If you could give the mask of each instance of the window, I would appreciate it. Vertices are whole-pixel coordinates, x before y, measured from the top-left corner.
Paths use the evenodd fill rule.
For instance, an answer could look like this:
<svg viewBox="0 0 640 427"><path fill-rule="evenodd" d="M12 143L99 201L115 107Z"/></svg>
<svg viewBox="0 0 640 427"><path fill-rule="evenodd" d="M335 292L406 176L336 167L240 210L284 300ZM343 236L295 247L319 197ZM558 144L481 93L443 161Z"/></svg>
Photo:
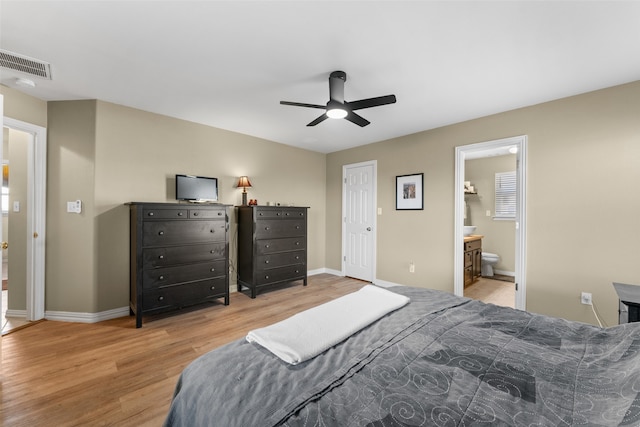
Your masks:
<svg viewBox="0 0 640 427"><path fill-rule="evenodd" d="M510 219L515 220L516 212L516 171L509 172L497 173L495 175L495 215L494 219Z"/></svg>

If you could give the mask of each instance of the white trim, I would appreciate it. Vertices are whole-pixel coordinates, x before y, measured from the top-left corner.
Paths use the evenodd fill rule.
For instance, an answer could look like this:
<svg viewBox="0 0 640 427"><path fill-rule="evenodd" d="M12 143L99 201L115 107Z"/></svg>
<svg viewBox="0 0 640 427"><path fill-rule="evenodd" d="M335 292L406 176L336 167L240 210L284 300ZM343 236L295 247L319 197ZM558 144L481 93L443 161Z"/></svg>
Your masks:
<svg viewBox="0 0 640 427"><path fill-rule="evenodd" d="M15 318L26 319L26 310L19 310L7 309L6 312L5 316Z"/></svg>
<svg viewBox="0 0 640 427"><path fill-rule="evenodd" d="M515 299L515 308L525 310L526 306L526 171L527 135L513 137L456 147L455 152L455 181L454 256L454 291L455 295L463 296L464 292L463 261L463 254L464 196L465 160L467 155L477 159L482 152L510 146L517 146L516 162L517 180L517 208L515 225L516 229L515 262L515 281L517 288Z"/></svg>
<svg viewBox="0 0 640 427"><path fill-rule="evenodd" d="M47 147L46 128L33 124L10 118L3 117L4 126L27 133L32 136L28 151L28 174L27 216L28 225L27 236L36 236L27 240L27 256L26 260L27 268L26 299L26 319L31 322L45 317L45 278L46 194L46 153Z"/></svg>
<svg viewBox="0 0 640 427"><path fill-rule="evenodd" d="M515 272L503 270L500 270L494 269L494 273L507 276L515 277Z"/></svg>
<svg viewBox="0 0 640 427"><path fill-rule="evenodd" d="M341 256L341 267L342 271L339 275L344 277L346 270L346 248L347 244L346 239L346 177L346 172L348 168L372 166L372 212L370 212L373 224L373 229L371 243L372 244L371 275L373 284L376 280L377 268L377 183L377 160L367 161L344 165L342 169L342 202L341 221L342 225L341 232L342 241Z"/></svg>
<svg viewBox="0 0 640 427"><path fill-rule="evenodd" d="M387 288L397 286L406 286L404 285L392 282L390 282L382 280L377 280L373 283L377 286L383 287Z"/></svg>
<svg viewBox="0 0 640 427"><path fill-rule="evenodd" d="M130 315L129 306L123 307L96 313L67 312L65 311L47 311L44 317L48 320L69 322L82 323L95 323L122 317L127 317Z"/></svg>

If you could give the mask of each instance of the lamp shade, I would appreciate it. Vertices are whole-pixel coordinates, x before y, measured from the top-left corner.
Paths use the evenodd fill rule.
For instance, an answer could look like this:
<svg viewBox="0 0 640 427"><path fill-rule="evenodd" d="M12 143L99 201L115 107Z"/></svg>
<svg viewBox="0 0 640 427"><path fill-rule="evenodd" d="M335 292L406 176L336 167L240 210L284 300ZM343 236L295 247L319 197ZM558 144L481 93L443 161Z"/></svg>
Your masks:
<svg viewBox="0 0 640 427"><path fill-rule="evenodd" d="M252 186L247 176L241 176L239 179L237 186L238 187L248 188L252 187Z"/></svg>

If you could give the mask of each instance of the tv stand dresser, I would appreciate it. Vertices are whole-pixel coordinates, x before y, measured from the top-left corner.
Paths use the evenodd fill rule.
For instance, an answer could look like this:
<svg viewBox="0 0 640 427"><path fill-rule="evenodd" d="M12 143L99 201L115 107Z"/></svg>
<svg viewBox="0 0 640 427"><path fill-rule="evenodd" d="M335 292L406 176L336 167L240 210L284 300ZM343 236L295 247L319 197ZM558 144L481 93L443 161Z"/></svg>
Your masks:
<svg viewBox="0 0 640 427"><path fill-rule="evenodd" d="M229 305L229 224L228 205L128 202L130 209L130 314L136 316L136 328L142 327L142 316L155 314L222 298L225 305Z"/></svg>

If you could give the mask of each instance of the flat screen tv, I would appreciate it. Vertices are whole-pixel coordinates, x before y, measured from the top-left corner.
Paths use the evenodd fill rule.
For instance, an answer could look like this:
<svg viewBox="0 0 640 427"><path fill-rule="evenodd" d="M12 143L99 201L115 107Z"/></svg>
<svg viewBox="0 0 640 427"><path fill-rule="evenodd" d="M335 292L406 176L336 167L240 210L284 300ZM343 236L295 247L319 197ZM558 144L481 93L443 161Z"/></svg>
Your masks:
<svg viewBox="0 0 640 427"><path fill-rule="evenodd" d="M218 182L217 178L178 174L176 176L176 200L205 203L208 202L218 202Z"/></svg>

